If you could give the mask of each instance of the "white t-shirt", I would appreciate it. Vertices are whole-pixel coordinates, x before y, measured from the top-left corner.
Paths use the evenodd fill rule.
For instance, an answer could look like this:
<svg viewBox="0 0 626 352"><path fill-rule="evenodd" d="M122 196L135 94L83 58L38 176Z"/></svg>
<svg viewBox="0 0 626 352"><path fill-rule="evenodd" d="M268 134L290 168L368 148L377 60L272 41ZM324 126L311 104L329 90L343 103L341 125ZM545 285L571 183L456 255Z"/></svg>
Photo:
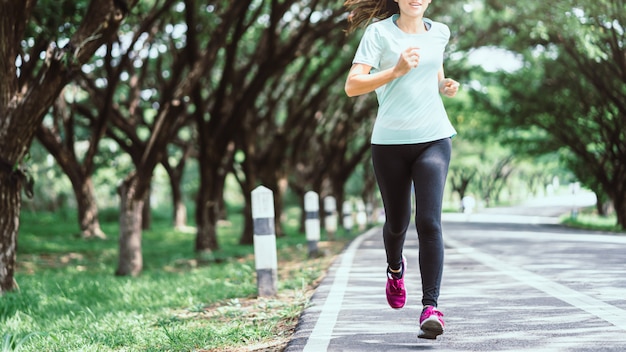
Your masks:
<svg viewBox="0 0 626 352"><path fill-rule="evenodd" d="M371 138L372 144L405 144L424 143L454 136L456 132L450 122L439 93L437 73L442 68L444 51L450 36L449 28L444 24L424 18L428 31L421 34L408 34L399 29L395 23L399 15L395 14L387 19L376 22L367 27L356 52L353 63L365 64L372 67L371 73L375 73L395 66L402 52L409 47L418 47L420 56L419 66L403 76L376 89L379 107Z"/></svg>

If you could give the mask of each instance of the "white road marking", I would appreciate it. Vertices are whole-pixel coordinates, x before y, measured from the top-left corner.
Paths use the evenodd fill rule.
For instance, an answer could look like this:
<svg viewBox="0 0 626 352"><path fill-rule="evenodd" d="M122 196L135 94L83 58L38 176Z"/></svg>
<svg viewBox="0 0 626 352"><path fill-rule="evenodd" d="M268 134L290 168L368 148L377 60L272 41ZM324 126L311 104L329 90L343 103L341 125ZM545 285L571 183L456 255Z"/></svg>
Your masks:
<svg viewBox="0 0 626 352"><path fill-rule="evenodd" d="M507 275L527 285L535 288L553 297L563 301L575 307L585 311L606 321L623 330L626 330L626 311L602 301L589 296L536 274L512 265L454 240L446 239L446 243L458 250L458 252L497 271Z"/></svg>
<svg viewBox="0 0 626 352"><path fill-rule="evenodd" d="M313 352L326 351L330 343L333 331L337 321L338 315L341 309L349 277L355 254L363 241L375 233L379 232L381 228L373 228L368 232L356 238L348 247L342 255L342 259L339 266L336 270L335 277L329 292L316 323L304 347L303 352Z"/></svg>

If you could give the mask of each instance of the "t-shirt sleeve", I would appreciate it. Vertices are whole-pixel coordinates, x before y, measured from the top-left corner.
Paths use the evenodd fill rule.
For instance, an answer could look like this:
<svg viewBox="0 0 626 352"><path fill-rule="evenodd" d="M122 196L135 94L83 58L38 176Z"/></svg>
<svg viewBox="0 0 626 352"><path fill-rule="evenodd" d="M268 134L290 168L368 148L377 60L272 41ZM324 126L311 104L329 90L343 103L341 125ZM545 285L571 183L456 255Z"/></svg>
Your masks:
<svg viewBox="0 0 626 352"><path fill-rule="evenodd" d="M381 55L381 43L379 33L374 27L370 25L366 29L360 42L352 63L354 64L358 63L368 65L374 68L378 69L379 67Z"/></svg>
<svg viewBox="0 0 626 352"><path fill-rule="evenodd" d="M441 23L438 24L439 28L439 31L444 39L446 44L448 43L450 38L451 34L449 27L445 24Z"/></svg>

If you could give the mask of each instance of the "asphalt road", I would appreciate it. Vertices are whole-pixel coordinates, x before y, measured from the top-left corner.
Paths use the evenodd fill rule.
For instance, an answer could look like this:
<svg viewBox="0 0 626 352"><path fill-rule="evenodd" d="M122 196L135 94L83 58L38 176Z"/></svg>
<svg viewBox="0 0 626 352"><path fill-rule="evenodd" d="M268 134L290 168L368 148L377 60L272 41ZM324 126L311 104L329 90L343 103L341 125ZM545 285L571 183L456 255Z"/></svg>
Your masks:
<svg viewBox="0 0 626 352"><path fill-rule="evenodd" d="M405 251L408 261L406 280L408 295L407 306L400 310L389 309L385 297L385 257L379 228L372 229L356 239L335 262L312 298L310 305L302 315L296 331L285 351L353 351L357 352L382 351L626 351L626 236L568 229L555 224L554 215L569 210L570 204L544 203L517 208L499 209L472 215L448 214L444 216L444 235L446 243L445 267L439 307L445 315L446 332L434 341L417 339L421 288L417 260L417 235L414 229L408 234Z"/></svg>

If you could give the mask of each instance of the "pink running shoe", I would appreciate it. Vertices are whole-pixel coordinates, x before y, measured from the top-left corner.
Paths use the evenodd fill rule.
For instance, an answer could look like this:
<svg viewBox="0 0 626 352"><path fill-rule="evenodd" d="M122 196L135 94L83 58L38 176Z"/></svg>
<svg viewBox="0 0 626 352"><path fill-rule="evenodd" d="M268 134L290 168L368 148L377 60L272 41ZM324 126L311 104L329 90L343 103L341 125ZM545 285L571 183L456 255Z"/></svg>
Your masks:
<svg viewBox="0 0 626 352"><path fill-rule="evenodd" d="M426 306L422 312L420 319L420 330L418 334L418 338L431 339L435 339L444 332L444 327L443 314L434 307L432 306Z"/></svg>
<svg viewBox="0 0 626 352"><path fill-rule="evenodd" d="M387 274L386 295L389 306L394 309L398 309L403 308L406 302L406 290L404 284L404 277L406 269L406 259L403 255L402 262L402 277L398 279L391 273L389 269L387 270Z"/></svg>

